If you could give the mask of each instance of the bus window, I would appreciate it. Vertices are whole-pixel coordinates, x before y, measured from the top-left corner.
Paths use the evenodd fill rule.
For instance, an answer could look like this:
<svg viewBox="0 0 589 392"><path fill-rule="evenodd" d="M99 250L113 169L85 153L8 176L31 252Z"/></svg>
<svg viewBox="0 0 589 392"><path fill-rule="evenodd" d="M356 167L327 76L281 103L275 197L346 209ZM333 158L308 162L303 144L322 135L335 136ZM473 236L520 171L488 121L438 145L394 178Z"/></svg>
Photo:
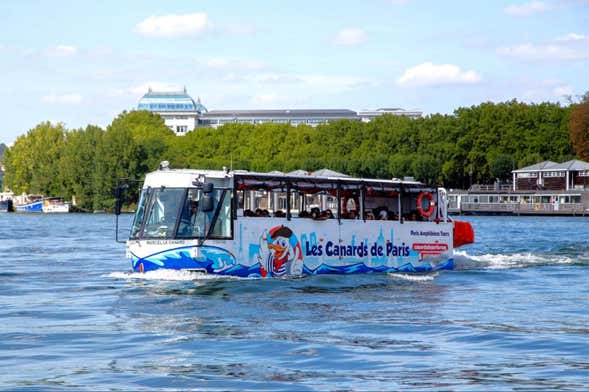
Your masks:
<svg viewBox="0 0 589 392"><path fill-rule="evenodd" d="M204 213L200 209L199 203L201 195L201 191L196 189L190 189L185 200L182 210L182 212L176 235L179 238L188 238L201 237L205 235L205 231Z"/></svg>
<svg viewBox="0 0 589 392"><path fill-rule="evenodd" d="M226 190L222 192L216 192L219 196L216 201L217 203L218 214L211 233L210 238L214 238L218 239L225 238L231 238L232 236L231 227L232 223L231 210L231 199L232 193L230 190ZM223 193L225 194L220 205L219 203Z"/></svg>
<svg viewBox="0 0 589 392"><path fill-rule="evenodd" d="M146 209L146 218L141 237L146 238L162 237L167 238L172 237L182 200L186 189L170 188L161 188L153 190L153 194Z"/></svg>
<svg viewBox="0 0 589 392"><path fill-rule="evenodd" d="M144 189L141 193L138 205L137 206L137 210L131 231L131 238L137 238L140 233L142 223L143 223L144 216L146 204L150 194L151 189Z"/></svg>

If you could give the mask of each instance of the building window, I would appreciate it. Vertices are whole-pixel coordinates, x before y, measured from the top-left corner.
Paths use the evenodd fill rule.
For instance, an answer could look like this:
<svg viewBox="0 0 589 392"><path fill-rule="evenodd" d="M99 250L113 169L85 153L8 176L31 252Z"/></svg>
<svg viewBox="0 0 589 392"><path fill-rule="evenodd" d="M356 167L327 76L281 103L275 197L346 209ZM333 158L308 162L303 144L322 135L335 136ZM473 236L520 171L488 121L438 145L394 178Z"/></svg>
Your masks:
<svg viewBox="0 0 589 392"><path fill-rule="evenodd" d="M177 133L183 133L187 132L187 128L189 127L186 126L177 126Z"/></svg>
<svg viewBox="0 0 589 392"><path fill-rule="evenodd" d="M526 172L522 173L518 173L517 176L519 178L537 178L538 174L539 173L533 172Z"/></svg>
<svg viewBox="0 0 589 392"><path fill-rule="evenodd" d="M543 172L542 177L546 178L555 177L563 177L565 176L565 172L559 171L549 171L547 172Z"/></svg>
<svg viewBox="0 0 589 392"><path fill-rule="evenodd" d="M582 170L584 171L580 171L579 174L580 177L589 177L589 170Z"/></svg>

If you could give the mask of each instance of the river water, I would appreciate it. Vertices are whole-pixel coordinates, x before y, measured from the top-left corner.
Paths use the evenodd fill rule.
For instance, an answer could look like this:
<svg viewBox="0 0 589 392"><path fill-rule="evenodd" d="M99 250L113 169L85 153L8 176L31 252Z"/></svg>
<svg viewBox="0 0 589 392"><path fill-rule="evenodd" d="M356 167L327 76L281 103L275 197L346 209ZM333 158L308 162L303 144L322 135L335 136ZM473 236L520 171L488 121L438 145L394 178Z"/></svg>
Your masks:
<svg viewBox="0 0 589 392"><path fill-rule="evenodd" d="M456 257L457 270L423 275L391 275L319 276L290 280L259 280L200 278L176 272L131 273L123 245L114 242L114 216L105 215L52 215L0 214L0 390L153 390L451 390L455 391L530 390L588 390L589 382L589 218L527 217L467 217L475 229L477 243L460 249ZM122 216L123 226L129 226L130 216Z"/></svg>

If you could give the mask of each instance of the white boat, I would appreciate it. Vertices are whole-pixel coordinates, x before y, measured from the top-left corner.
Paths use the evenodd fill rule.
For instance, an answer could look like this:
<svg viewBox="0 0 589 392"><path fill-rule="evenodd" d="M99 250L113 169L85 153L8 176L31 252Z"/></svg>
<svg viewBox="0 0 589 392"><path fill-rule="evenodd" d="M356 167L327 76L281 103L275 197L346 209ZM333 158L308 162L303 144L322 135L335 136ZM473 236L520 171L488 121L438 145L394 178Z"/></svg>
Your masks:
<svg viewBox="0 0 589 392"><path fill-rule="evenodd" d="M69 213L70 211L71 203L65 201L61 198L52 197L48 197L43 199L42 211L45 213Z"/></svg>
<svg viewBox="0 0 589 392"><path fill-rule="evenodd" d="M324 175L301 173L257 173L242 171L175 170L163 169L146 175L130 236L127 242L127 253L134 271L141 272L163 268L213 274L247 277L276 277L318 274L340 274L382 272L423 272L454 268L453 248L475 241L470 223L453 221L447 215L446 190L415 181L389 180L354 178L323 171ZM117 198L117 214L120 213L120 202Z"/></svg>

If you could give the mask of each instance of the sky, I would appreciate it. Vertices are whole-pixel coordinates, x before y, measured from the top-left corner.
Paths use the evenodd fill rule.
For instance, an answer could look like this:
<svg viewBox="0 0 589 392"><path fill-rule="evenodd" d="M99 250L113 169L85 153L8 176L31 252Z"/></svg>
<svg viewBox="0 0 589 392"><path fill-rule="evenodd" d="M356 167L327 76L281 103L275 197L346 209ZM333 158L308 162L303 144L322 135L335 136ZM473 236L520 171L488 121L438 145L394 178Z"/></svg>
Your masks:
<svg viewBox="0 0 589 392"><path fill-rule="evenodd" d="M420 110L427 114L450 114L459 107L516 99L525 102L567 102L564 97L580 95L589 89L589 0L499 0L441 1L433 0L295 1L283 2L269 1L157 0L128 1L4 0L0 2L0 103L2 118L0 141L9 144L42 121L61 122L70 130L92 124L106 127L121 111L133 109L147 89L170 91L185 88L194 99L199 97L209 110L246 109L346 109L359 110L396 107Z"/></svg>

